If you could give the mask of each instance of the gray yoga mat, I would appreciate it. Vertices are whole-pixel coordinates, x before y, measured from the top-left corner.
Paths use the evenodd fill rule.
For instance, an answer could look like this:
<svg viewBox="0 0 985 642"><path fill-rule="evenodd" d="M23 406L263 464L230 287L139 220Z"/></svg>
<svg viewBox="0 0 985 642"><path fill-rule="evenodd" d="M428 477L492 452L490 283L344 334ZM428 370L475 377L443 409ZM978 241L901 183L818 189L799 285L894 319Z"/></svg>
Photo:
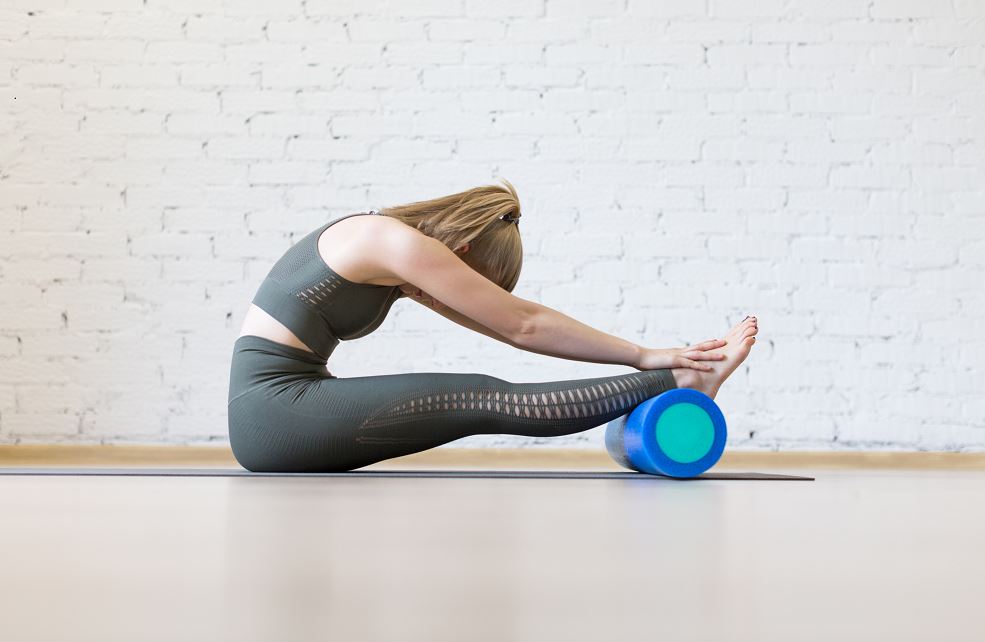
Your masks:
<svg viewBox="0 0 985 642"><path fill-rule="evenodd" d="M254 473L244 469L142 468L47 467L0 467L0 475L94 476L166 476L189 477L300 477L365 478L498 478L521 479L593 479L686 481L705 480L768 480L813 481L812 477L750 472L707 472L693 478L681 479L633 472L579 471L444 470L359 470L347 472L323 473Z"/></svg>

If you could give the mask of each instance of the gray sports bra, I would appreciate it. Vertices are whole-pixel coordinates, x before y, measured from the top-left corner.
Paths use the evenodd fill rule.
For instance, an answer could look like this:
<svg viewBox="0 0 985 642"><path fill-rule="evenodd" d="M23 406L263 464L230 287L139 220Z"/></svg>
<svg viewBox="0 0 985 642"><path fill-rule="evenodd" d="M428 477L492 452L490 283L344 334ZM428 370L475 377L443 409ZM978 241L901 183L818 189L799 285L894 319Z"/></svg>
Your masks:
<svg viewBox="0 0 985 642"><path fill-rule="evenodd" d="M327 360L340 341L359 338L368 334L381 325L392 305L401 295L400 287L356 283L343 278L326 264L318 252L317 244L320 233L336 222L352 216L379 214L376 210L344 215L312 231L290 247L274 265L256 293L252 302L288 328L319 357Z"/></svg>

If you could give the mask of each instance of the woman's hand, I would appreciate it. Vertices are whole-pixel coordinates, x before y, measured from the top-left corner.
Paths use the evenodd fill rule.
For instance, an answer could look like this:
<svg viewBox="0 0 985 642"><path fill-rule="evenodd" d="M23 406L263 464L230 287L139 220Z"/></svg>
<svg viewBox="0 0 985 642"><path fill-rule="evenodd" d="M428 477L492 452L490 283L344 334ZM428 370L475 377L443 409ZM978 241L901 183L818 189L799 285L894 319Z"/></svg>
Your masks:
<svg viewBox="0 0 985 642"><path fill-rule="evenodd" d="M713 339L707 341L682 348L644 349L639 362L635 367L641 371L657 369L688 368L705 371L712 371L712 366L699 362L714 360L725 360L725 353L709 351L720 348L726 344L725 339Z"/></svg>

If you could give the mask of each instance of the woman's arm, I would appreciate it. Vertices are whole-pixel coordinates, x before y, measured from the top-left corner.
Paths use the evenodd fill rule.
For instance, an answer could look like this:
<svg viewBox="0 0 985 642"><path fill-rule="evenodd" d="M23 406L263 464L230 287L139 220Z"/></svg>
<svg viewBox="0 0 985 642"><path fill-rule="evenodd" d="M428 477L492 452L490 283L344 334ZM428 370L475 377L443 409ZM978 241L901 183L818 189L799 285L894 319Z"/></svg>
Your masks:
<svg viewBox="0 0 985 642"><path fill-rule="evenodd" d="M475 271L443 244L398 221L393 231L376 237L377 251L375 255L386 276L395 276L424 292L433 299L509 340L511 344L528 351L566 359L596 363L638 366L645 351L641 346L595 329L546 306L513 295Z"/></svg>
<svg viewBox="0 0 985 642"><path fill-rule="evenodd" d="M539 354L572 360L583 361L589 361L597 363L617 363L634 366L639 363L638 359L632 363L628 363L608 361L593 361L589 359L572 357L565 353L555 353L534 347L527 347L514 342L451 308L442 304L434 305L429 304L430 299L423 299L409 294L407 297L434 311L448 319L460 325L516 348ZM617 343L623 340L612 337ZM545 306L546 310L556 311ZM642 352L642 347L636 346ZM576 320L570 319L580 325Z"/></svg>
<svg viewBox="0 0 985 642"><path fill-rule="evenodd" d="M446 306L437 306L431 305L426 301L411 295L404 295L408 298L462 326L507 344L511 346L519 348L514 342L464 315Z"/></svg>
<svg viewBox="0 0 985 642"><path fill-rule="evenodd" d="M679 349L653 349L641 348L642 352L639 362L630 365L640 370L663 368L690 368L709 371L713 368L697 363L700 361L725 359L725 354L708 352L725 344L724 340L715 339ZM563 354L556 354L521 346L449 307L439 303L435 305L433 299L424 299L411 295L405 295L421 304L462 326L495 339L519 349L548 356L571 359Z"/></svg>

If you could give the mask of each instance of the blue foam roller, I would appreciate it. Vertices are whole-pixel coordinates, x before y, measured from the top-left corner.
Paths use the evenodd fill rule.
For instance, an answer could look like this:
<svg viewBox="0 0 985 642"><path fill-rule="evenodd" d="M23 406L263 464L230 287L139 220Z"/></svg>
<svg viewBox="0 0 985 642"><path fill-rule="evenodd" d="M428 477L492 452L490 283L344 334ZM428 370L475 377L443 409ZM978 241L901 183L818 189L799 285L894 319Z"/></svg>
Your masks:
<svg viewBox="0 0 985 642"><path fill-rule="evenodd" d="M640 472L683 478L697 476L712 467L720 458L724 450L727 432L724 415L712 399L700 391L688 388L674 388L639 404L630 412L608 423L606 427L605 444L610 456L623 467Z"/></svg>

